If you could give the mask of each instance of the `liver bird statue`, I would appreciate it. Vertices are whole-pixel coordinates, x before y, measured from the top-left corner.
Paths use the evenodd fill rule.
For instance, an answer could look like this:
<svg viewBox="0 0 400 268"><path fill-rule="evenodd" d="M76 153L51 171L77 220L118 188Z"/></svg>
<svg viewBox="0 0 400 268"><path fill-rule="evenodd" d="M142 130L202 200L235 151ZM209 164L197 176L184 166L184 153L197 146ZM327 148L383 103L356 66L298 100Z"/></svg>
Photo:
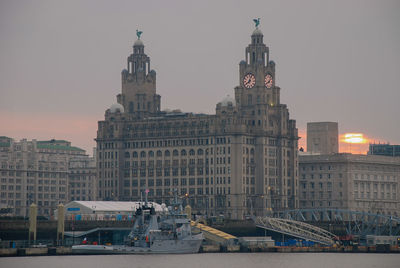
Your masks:
<svg viewBox="0 0 400 268"><path fill-rule="evenodd" d="M136 34L138 38L139 40L140 38L140 37L143 32L138 30L136 30Z"/></svg>
<svg viewBox="0 0 400 268"><path fill-rule="evenodd" d="M260 23L260 18L255 18L257 19L253 19L253 20L255 24L255 25L257 29Z"/></svg>

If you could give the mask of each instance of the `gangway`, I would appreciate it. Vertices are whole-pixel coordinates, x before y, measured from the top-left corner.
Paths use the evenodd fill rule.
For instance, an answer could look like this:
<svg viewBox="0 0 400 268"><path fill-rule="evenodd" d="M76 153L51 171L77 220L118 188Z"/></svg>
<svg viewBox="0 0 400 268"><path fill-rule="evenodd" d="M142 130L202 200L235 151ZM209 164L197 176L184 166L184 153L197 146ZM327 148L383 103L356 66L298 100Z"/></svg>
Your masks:
<svg viewBox="0 0 400 268"><path fill-rule="evenodd" d="M213 228L201 223L195 221L191 221L191 225L193 230L199 231L203 232L204 236L207 240L210 240L219 244L225 245L235 243L236 240L237 242L237 237L221 231L217 229Z"/></svg>
<svg viewBox="0 0 400 268"><path fill-rule="evenodd" d="M325 245L332 245L335 243L334 239L335 235L323 229L303 222L287 219L276 218L270 217L255 217L253 219L257 227L277 232L296 237L307 240L316 242Z"/></svg>

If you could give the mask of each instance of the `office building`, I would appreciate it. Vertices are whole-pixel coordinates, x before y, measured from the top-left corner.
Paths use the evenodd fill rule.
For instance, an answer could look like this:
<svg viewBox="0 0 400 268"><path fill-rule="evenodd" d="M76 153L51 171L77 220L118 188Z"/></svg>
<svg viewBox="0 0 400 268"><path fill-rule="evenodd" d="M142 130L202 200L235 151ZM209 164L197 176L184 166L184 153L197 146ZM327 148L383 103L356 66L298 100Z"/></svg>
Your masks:
<svg viewBox="0 0 400 268"><path fill-rule="evenodd" d="M398 216L400 215L399 181L400 181L400 158L384 156L351 154L344 154L316 155L299 155L299 181L300 185L299 190L300 208L333 208L367 212Z"/></svg>
<svg viewBox="0 0 400 268"><path fill-rule="evenodd" d="M276 84L276 64L270 58L269 48L264 44L262 31L257 27L251 35L251 43L245 48L245 59L239 63L239 84L235 89L235 98L227 97L216 104L216 113L210 115L161 110L161 96L156 93L156 72L150 68L150 57L145 54L143 41L138 37L133 46L133 53L127 58L127 68L121 72L122 92L117 97L117 103L112 105L105 113L105 119L98 122L97 142L98 196L100 200L139 200L143 191L148 190L149 199L158 203L168 203L173 189L178 189L180 195L187 196L186 202L190 204L194 213L210 216L221 215L228 218L241 219L250 214L263 215L268 211L298 207L297 191L298 183L298 134L294 119L290 119L287 105L280 103L280 89Z"/></svg>

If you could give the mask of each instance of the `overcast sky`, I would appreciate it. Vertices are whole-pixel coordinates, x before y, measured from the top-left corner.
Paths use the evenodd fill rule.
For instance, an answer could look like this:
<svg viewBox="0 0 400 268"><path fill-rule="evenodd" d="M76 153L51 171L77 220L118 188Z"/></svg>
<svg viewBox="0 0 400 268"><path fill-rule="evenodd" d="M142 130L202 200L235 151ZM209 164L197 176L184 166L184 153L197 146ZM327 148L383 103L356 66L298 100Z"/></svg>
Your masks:
<svg viewBox="0 0 400 268"><path fill-rule="evenodd" d="M239 84L238 64L244 57L245 48L250 42L250 36L254 28L253 18L260 18L265 43L270 49L270 59L276 62L276 84L281 87L281 102L288 105L291 118L296 120L301 134L305 131L307 121L339 121L339 132L362 132L373 140L400 144L400 1L320 1L136 1L70 1L26 1L0 0L0 134L18 139L66 139L90 152L96 135L97 121L104 119L104 111L116 101L116 96L121 90L120 72L126 67L126 58L131 53L136 29L142 30L146 53L151 57L151 67L157 71L157 91L162 97L162 109L180 109L187 112L215 113L215 104L228 95L234 96L234 87Z"/></svg>

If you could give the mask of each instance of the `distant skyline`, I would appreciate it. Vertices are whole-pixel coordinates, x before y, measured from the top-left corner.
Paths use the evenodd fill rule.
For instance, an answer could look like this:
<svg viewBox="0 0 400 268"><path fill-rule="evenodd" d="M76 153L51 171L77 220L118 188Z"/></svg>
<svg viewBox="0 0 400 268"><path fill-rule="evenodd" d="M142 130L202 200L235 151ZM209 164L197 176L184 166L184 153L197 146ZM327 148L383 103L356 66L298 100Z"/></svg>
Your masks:
<svg viewBox="0 0 400 268"><path fill-rule="evenodd" d="M306 122L330 121L339 122L339 133L354 132L364 133L370 141L400 144L400 92L399 88L400 58L400 1L394 1L213 1L61 1L20 1L2 0L0 4L0 32L2 39L0 50L0 134L18 140L23 138L43 140L55 138L68 140L91 154L97 129L97 121L104 119L104 113L116 100L116 96L121 90L120 72L126 67L126 59L132 52L132 46L136 38L136 29L141 30L146 53L151 57L151 68L157 71L157 91L161 96L161 109L180 109L186 112L215 114L215 105L227 95L234 96L234 87L239 84L239 63L244 57L245 48L250 42L250 36L254 28L253 18L260 18L260 28L264 34L264 41L270 50L270 57L276 64L276 83L281 89L281 102L288 105L291 119L296 119L301 137L300 145L305 145ZM349 145L340 144L341 151L349 151Z"/></svg>

